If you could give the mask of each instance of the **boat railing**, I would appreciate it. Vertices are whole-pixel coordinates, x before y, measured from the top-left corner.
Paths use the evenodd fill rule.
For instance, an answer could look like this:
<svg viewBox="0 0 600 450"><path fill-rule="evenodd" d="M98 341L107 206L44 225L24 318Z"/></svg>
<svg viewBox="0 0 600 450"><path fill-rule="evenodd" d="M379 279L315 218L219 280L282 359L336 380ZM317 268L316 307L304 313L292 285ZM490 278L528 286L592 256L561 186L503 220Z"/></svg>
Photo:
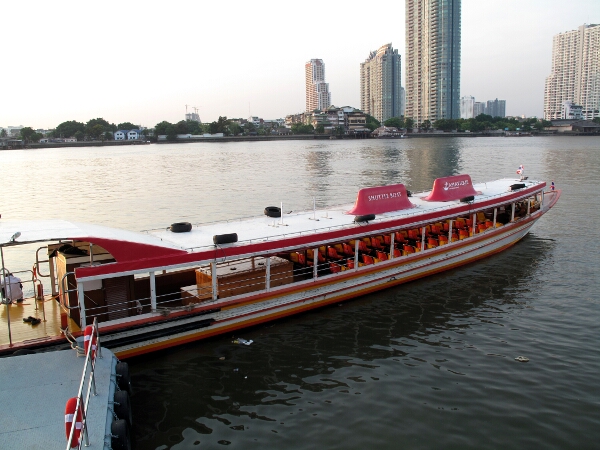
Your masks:
<svg viewBox="0 0 600 450"><path fill-rule="evenodd" d="M80 308L80 304L79 299L76 305L70 306L67 300L71 292L78 292L76 287L69 289L68 286L68 281L67 276L76 274L73 272L68 272L63 275L60 282L61 290L61 296L63 296L63 302L61 302L64 307L68 309L75 309Z"/></svg>
<svg viewBox="0 0 600 450"><path fill-rule="evenodd" d="M40 260L39 255L40 250L46 249L47 251L47 246L39 247L36 251L36 260L35 267L37 275L37 276L46 278L50 278L52 274L43 274L41 271L40 267L40 263L47 263L51 260L48 259L44 260Z"/></svg>
<svg viewBox="0 0 600 450"><path fill-rule="evenodd" d="M27 277L22 277L24 278L18 277L21 279L21 283L24 284L31 282L32 286L32 296L35 296L36 289L35 284L36 279L32 270L30 269L12 272L5 268L4 271L5 271L2 277L4 280L4 275L8 275L10 273L15 276L24 274L28 274ZM38 309L36 303L36 310ZM23 292L23 293L25 297L25 292Z"/></svg>
<svg viewBox="0 0 600 450"><path fill-rule="evenodd" d="M87 347L85 360L76 400L76 406L71 417L65 416L65 421L70 420L72 424L69 436L67 438L67 445L66 450L74 448L82 449L82 444L87 447L90 446L87 422L87 412L91 396L96 396L95 371L95 364L96 358L102 358L101 351L100 338L98 328L98 321L94 319L93 324L86 329L86 333L85 339L89 339ZM73 442L76 432L79 438L77 442ZM87 333L90 328L92 333Z"/></svg>
<svg viewBox="0 0 600 450"><path fill-rule="evenodd" d="M237 244L252 244L285 240L291 238L319 234L329 231L335 231L353 228L359 228L365 225L361 223L345 224L321 227L310 230L296 231L252 239L239 240ZM417 205L414 208L396 213L387 213L368 222L373 223L388 221L392 219L416 217L423 214L424 210ZM214 248L214 245L205 245L186 248L186 250L191 252ZM427 213L432 213L450 209L448 205L442 205L427 210ZM408 228L427 223L431 220L422 220L410 224L406 224L403 228ZM506 196L506 192L487 196L486 201L500 198ZM516 199L511 200L511 202L517 202L532 195L532 193L528 193ZM359 237L371 233L370 231L365 233L360 233L350 236L350 238ZM448 214L448 216L440 216L438 220L454 217L456 214ZM210 223L225 223L222 221ZM200 225L208 225L208 223L204 223ZM473 210L479 209L475 206ZM239 219L240 221L246 219Z"/></svg>
<svg viewBox="0 0 600 450"><path fill-rule="evenodd" d="M31 297L34 301L36 312L40 309L36 300L37 296L36 285L37 280L32 270L29 269L20 271L10 272L8 269L4 268L4 273L1 279L4 279L4 275L11 273L15 276L19 275L28 274L28 279L19 277L22 283L27 284L31 281L32 287L31 291L32 293ZM9 345L12 345L12 337L11 328L10 313L11 312L7 311L7 322L9 341ZM43 315L43 321L46 322L45 310L44 306L43 297L41 297L42 303L41 307ZM23 293L25 298L25 290Z"/></svg>

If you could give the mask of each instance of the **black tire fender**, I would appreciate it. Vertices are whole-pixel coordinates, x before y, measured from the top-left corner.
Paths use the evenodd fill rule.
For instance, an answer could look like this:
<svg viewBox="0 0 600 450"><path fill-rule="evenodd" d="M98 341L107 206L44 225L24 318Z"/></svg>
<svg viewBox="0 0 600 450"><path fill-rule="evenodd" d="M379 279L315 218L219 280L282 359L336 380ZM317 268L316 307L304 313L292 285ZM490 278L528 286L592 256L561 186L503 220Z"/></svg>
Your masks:
<svg viewBox="0 0 600 450"><path fill-rule="evenodd" d="M130 375L128 363L124 362L119 362L116 366L116 373L117 377L116 378L117 384L120 390L126 391L130 394L132 394L132 391Z"/></svg>
<svg viewBox="0 0 600 450"><path fill-rule="evenodd" d="M369 214L367 215L359 215L355 216L354 221L355 222L366 222L374 220L376 216L373 214Z"/></svg>
<svg viewBox="0 0 600 450"><path fill-rule="evenodd" d="M231 234L214 235L213 238L213 243L216 245L232 243L238 242L238 238L237 233L229 233Z"/></svg>
<svg viewBox="0 0 600 450"><path fill-rule="evenodd" d="M192 226L191 223L187 222L180 222L176 223L173 223L169 228L171 232L177 233L188 232L192 230Z"/></svg>
<svg viewBox="0 0 600 450"><path fill-rule="evenodd" d="M281 209L280 207L272 206L267 206L264 211L264 214L269 217L281 217Z"/></svg>
<svg viewBox="0 0 600 450"><path fill-rule="evenodd" d="M113 421L111 425L111 446L113 450L131 450L130 428L126 420L122 419L118 419L120 420Z"/></svg>
<svg viewBox="0 0 600 450"><path fill-rule="evenodd" d="M114 400L114 411L118 418L126 420L130 427L133 425L133 421L131 404L129 394L126 390L115 391Z"/></svg>

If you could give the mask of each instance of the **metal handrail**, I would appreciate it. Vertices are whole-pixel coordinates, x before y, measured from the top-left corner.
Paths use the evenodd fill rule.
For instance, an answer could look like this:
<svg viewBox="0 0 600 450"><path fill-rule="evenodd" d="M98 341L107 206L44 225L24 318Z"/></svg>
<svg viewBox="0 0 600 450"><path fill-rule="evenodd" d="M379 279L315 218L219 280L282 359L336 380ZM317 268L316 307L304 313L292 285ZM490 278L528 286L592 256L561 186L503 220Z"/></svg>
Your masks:
<svg viewBox="0 0 600 450"><path fill-rule="evenodd" d="M36 261L35 266L37 275L40 277L50 278L50 274L45 275L41 273L40 268L40 263L46 263L51 261L49 259L45 260L39 260L39 251L43 249L47 250L48 246L44 246L39 248L36 251Z"/></svg>
<svg viewBox="0 0 600 450"><path fill-rule="evenodd" d="M74 413L73 425L70 434L67 438L67 445L66 450L70 450L72 448L70 444L72 441L76 427L75 423L80 410L82 414L82 422L81 433L85 436L85 444L86 448L90 445L87 427L87 412L91 394L97 396L95 380L95 362L96 358L102 358L99 331L97 321L95 318L91 327L92 327L92 333L90 339L90 344L87 351L82 374L77 395L77 404ZM94 336L96 341L95 357L92 358L92 344ZM89 378L85 400L83 398L83 394L86 378ZM77 448L80 449L84 439L80 438Z"/></svg>
<svg viewBox="0 0 600 450"><path fill-rule="evenodd" d="M62 287L62 294L60 295L67 295L72 292L77 292L77 288L70 289L66 289L67 286L64 285L66 278L67 280L68 275L73 275L76 273L74 272L66 272L61 279L60 284L61 289ZM78 300L78 304L75 306L69 306L65 300L65 302L61 302L64 307L68 309L74 309L79 308L79 298Z"/></svg>

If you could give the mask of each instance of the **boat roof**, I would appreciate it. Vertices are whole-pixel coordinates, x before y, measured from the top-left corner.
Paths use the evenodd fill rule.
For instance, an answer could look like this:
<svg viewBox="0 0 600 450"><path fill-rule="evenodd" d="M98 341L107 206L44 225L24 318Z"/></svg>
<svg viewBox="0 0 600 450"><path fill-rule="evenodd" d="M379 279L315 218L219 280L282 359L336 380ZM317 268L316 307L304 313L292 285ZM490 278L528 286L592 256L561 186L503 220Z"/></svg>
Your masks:
<svg viewBox="0 0 600 450"><path fill-rule="evenodd" d="M135 273L154 268L175 268L197 263L203 264L215 259L236 258L312 245L322 245L327 242L340 241L397 227L407 226L467 214L477 208L491 207L529 196L545 187L545 182L506 178L490 182L474 184L475 196L467 203L460 199L445 201L431 201L431 191L414 194L409 198L410 206L378 213L375 218L366 217L366 221L355 221L355 216L351 213L359 203L342 205L311 211L286 211L278 218L261 216L209 223L194 224L190 232L171 232L168 226L162 229L137 232L89 224L59 220L19 221L0 219L0 247L39 242L72 241L89 242L100 246L113 256L115 263L77 269L78 278L90 279L110 273ZM233 243L214 245L213 236L236 233L239 241ZM522 183L526 186L513 192L511 185ZM372 198L379 200L379 194Z"/></svg>

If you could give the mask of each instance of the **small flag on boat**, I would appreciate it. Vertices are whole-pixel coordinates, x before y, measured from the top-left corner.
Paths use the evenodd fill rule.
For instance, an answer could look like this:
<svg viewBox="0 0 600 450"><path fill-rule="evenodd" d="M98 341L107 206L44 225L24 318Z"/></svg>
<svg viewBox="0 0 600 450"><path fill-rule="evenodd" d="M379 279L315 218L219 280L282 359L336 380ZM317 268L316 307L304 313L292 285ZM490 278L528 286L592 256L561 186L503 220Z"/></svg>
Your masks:
<svg viewBox="0 0 600 450"><path fill-rule="evenodd" d="M524 170L524 166L522 165L521 164L516 172L518 174L523 174Z"/></svg>
<svg viewBox="0 0 600 450"><path fill-rule="evenodd" d="M551 191L554 191L555 189L555 184L553 180L551 183L550 189L551 187Z"/></svg>

